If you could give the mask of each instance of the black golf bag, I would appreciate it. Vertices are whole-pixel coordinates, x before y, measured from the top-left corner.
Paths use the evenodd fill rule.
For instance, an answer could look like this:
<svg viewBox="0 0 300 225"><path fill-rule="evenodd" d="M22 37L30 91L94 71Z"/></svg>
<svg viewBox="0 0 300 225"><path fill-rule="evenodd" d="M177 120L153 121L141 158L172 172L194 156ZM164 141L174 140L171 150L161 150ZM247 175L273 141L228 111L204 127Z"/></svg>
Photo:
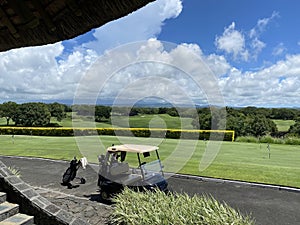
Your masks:
<svg viewBox="0 0 300 225"><path fill-rule="evenodd" d="M67 169L63 175L62 182L63 185L72 185L69 183L75 179L75 178L80 179L80 183L83 184L86 182L85 178L78 178L76 177L78 169L82 166L82 164L81 160L77 160L75 156L73 160L71 160L70 165Z"/></svg>

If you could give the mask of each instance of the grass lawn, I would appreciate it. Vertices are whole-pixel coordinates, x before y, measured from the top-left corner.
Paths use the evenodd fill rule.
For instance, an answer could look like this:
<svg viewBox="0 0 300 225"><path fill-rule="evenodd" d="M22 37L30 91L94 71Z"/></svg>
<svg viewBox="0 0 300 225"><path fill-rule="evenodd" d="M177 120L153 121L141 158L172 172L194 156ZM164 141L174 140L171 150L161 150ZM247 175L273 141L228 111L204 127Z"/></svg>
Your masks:
<svg viewBox="0 0 300 225"><path fill-rule="evenodd" d="M271 159L268 158L267 144L228 142L223 142L217 156L211 165L205 171L199 172L199 164L207 143L203 141L180 140L185 147L182 150L181 155L173 156L171 161L164 161L165 169L173 168L176 164L183 168L178 172L182 173L221 178L231 179L280 185L291 186L300 188L300 181L299 177L300 173L300 151L299 146L285 145L271 145ZM69 160L76 156L79 158L83 155L87 157L89 162L97 163L97 156L105 152L105 148L113 143L118 144L119 142L116 136L101 136L100 138L96 136L76 137L48 137L26 136L16 136L14 137L2 135L0 138L1 145L0 150L0 155L6 155L29 156ZM162 160L166 159L174 150L179 142L175 139L165 139L160 145L160 154ZM184 151L194 143L196 143L196 149L186 164L182 161L184 157L181 156L188 154ZM142 141L146 144L153 144L158 143L157 139L140 138L137 140ZM123 137L122 143L133 143L133 139L129 137ZM134 167L135 156L127 158Z"/></svg>
<svg viewBox="0 0 300 225"><path fill-rule="evenodd" d="M6 126L7 125L7 121L5 117L0 117L0 126ZM14 125L14 123L11 119L9 122L9 125Z"/></svg>
<svg viewBox="0 0 300 225"><path fill-rule="evenodd" d="M288 131L290 127L290 126L295 124L295 121L293 120L273 120L277 127L278 131Z"/></svg>
<svg viewBox="0 0 300 225"><path fill-rule="evenodd" d="M129 117L129 123L130 127L135 128L160 128L179 129L193 129L192 122L192 118L187 118L173 117L167 114L161 114L157 115L140 115ZM112 122L115 124L120 127L129 127L126 124L128 117L122 116L118 116L113 118Z"/></svg>
<svg viewBox="0 0 300 225"><path fill-rule="evenodd" d="M115 127L128 127L128 117L129 119L129 127L134 128L158 128L181 129L193 129L192 123L192 118L185 118L173 117L167 114L161 114L157 115L138 115L129 117L125 116L112 116L112 122ZM71 126L80 127L90 127L97 126L95 127L100 128L113 127L109 122L92 122L91 119L87 117L74 115L72 123L71 113L67 115L69 116L60 122L58 122L55 118L50 121L53 123L57 123L64 127L73 127ZM4 124L3 123L0 122L0 124Z"/></svg>

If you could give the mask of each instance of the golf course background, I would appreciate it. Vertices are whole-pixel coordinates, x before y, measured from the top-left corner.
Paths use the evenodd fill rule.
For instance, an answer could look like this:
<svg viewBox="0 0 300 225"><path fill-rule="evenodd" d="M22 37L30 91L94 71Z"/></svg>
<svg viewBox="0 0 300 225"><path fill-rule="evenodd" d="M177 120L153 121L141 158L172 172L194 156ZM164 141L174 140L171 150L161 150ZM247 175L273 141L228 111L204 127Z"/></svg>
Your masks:
<svg viewBox="0 0 300 225"><path fill-rule="evenodd" d="M179 171L180 173L198 175L212 177L238 180L280 185L296 187L300 188L300 179L298 179L300 172L299 160L300 156L299 146L295 145L285 145L279 144L269 145L265 143L222 142L221 148L216 158L210 166L204 172L199 172L199 163L204 152L207 141L199 140L195 151L192 157L184 167ZM74 137L52 137L30 136L20 136L0 135L1 149L1 155L8 155L38 157L65 160L69 160L76 156L79 158L82 154L79 150ZM84 154L88 159L90 163L97 163L97 156L105 152L104 146L111 146L112 143L118 144L118 138L114 136L83 136L81 137L76 137L85 148ZM179 141L183 141L189 144L190 140L165 139L160 145L160 154L162 161L173 151ZM135 156L131 159L129 156L129 163L135 166ZM173 162L181 163L180 157ZM130 144L130 137L122 137L128 140ZM99 137L103 145L99 146ZM269 149L271 153L269 159Z"/></svg>
<svg viewBox="0 0 300 225"><path fill-rule="evenodd" d="M300 188L300 162L300 148L299 150L300 139L296 137L272 137L267 135L258 137L248 136L238 136L234 142L230 141L224 141L217 156L210 166L206 170L199 172L199 165L208 143L207 138L202 140L196 141L197 145L193 154L187 163L184 163L181 158L174 159L174 163L180 165L176 168L182 168L179 173L198 175L210 177L230 179L288 186ZM70 136L64 135L59 137L53 136L37 136L34 132L28 133L31 135L15 135L14 132L7 134L3 131L0 136L0 155L21 156L40 157L70 161L75 155L78 159L83 156L87 156L89 163L98 163L98 155L105 153L105 149L113 144L119 144L119 139L115 136L99 135L101 136ZM128 120L131 129L146 129L151 128L180 130L181 129L194 130L196 129L192 124L193 118L188 116L190 111L186 111L187 116L182 118L173 115L175 111L174 110L167 113L155 114L145 114L150 112L151 108L139 108L135 115L117 115L118 121L117 128L123 128L128 126ZM76 127L83 130L92 128L111 129L112 125L110 119L101 117L97 119L98 121L93 120L88 116L81 115L76 112L68 112L60 119L56 116L51 117L50 125L54 127L37 127L31 129L41 130L46 129L64 129L73 131L73 127L76 123ZM179 141L184 143L185 146L191 146L196 140L159 138L162 140L160 146L160 155L162 160L168 157L175 149ZM276 112L280 112L280 117L285 116L285 119L272 119L278 131L284 133L288 131L298 120L286 115L289 110L276 110L272 110L274 116ZM9 129L30 130L30 127L24 127L16 126L11 119L8 127L7 124L7 118L3 117L0 120L0 126L2 130ZM237 123L241 113L247 109L234 110L236 109L228 109L229 115L235 115ZM148 143L160 143L156 138L141 138L139 139ZM131 157L128 157L129 162L133 167L137 166L135 156ZM207 109L199 109L199 115L206 119ZM132 143L132 137L122 137L123 142ZM244 114L247 115L248 111L255 110L255 113L260 110L266 111L268 109L258 109L248 108ZM293 110L293 116L299 112L297 110ZM77 147L80 142L80 149ZM163 110L172 110L163 108ZM207 117L208 122L211 119ZM228 117L229 120L233 118Z"/></svg>

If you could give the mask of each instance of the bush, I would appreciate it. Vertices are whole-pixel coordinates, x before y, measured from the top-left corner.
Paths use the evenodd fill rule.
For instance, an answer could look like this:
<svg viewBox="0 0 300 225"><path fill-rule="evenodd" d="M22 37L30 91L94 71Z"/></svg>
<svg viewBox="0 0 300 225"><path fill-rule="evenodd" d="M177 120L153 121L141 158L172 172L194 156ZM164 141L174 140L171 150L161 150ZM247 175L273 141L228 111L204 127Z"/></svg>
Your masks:
<svg viewBox="0 0 300 225"><path fill-rule="evenodd" d="M126 224L135 225L145 224L164 225L175 224L177 225L196 224L200 225L205 224L215 225L226 224L247 225L254 224L253 220L247 216L243 216L225 203L220 203L212 197L195 195L191 198L186 194L173 194L171 193L167 195L165 193L158 191L135 192L127 188L123 192L119 194L114 198L115 203L114 211L111 215L110 222L117 225L128 225Z"/></svg>
<svg viewBox="0 0 300 225"><path fill-rule="evenodd" d="M121 136L129 136L133 135L136 137L162 137L176 139L182 138L184 139L215 140L219 140L232 141L232 133L224 132L226 133L213 131L211 132L207 131L187 130L158 129L140 128L84 128L50 127L0 127L0 135L24 135L47 136L80 136L103 135L107 135L112 136L116 135Z"/></svg>
<svg viewBox="0 0 300 225"><path fill-rule="evenodd" d="M236 140L236 142L240 142L253 143L258 143L258 138L257 138L253 136L241 136L240 138L239 136Z"/></svg>
<svg viewBox="0 0 300 225"><path fill-rule="evenodd" d="M265 136L264 136L259 139L260 143L264 143L277 144L285 144L285 139L281 138L276 138L269 135Z"/></svg>
<svg viewBox="0 0 300 225"><path fill-rule="evenodd" d="M288 137L286 138L285 139L285 144L294 145L300 145L300 138L298 137Z"/></svg>
<svg viewBox="0 0 300 225"><path fill-rule="evenodd" d="M275 138L271 136L267 135L268 136L264 136L258 139L258 138L251 136L246 136L238 137L236 140L236 142L240 142L255 143L262 143L279 144L296 145L300 145L300 138L296 136L288 136L284 138Z"/></svg>
<svg viewBox="0 0 300 225"><path fill-rule="evenodd" d="M259 137L259 142L262 143L268 143L273 144L275 142L273 137L272 137L268 135L264 136L260 138Z"/></svg>

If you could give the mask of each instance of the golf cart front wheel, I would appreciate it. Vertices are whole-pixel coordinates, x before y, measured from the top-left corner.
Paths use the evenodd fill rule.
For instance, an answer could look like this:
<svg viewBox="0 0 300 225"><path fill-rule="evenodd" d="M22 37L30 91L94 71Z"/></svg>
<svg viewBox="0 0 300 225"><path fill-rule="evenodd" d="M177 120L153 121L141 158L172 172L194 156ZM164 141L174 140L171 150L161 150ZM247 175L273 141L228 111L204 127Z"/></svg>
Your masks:
<svg viewBox="0 0 300 225"><path fill-rule="evenodd" d="M105 201L109 199L109 194L105 191L101 191L100 195L102 200L106 200Z"/></svg>
<svg viewBox="0 0 300 225"><path fill-rule="evenodd" d="M81 184L85 184L86 183L86 179L85 178L81 178L80 181Z"/></svg>

